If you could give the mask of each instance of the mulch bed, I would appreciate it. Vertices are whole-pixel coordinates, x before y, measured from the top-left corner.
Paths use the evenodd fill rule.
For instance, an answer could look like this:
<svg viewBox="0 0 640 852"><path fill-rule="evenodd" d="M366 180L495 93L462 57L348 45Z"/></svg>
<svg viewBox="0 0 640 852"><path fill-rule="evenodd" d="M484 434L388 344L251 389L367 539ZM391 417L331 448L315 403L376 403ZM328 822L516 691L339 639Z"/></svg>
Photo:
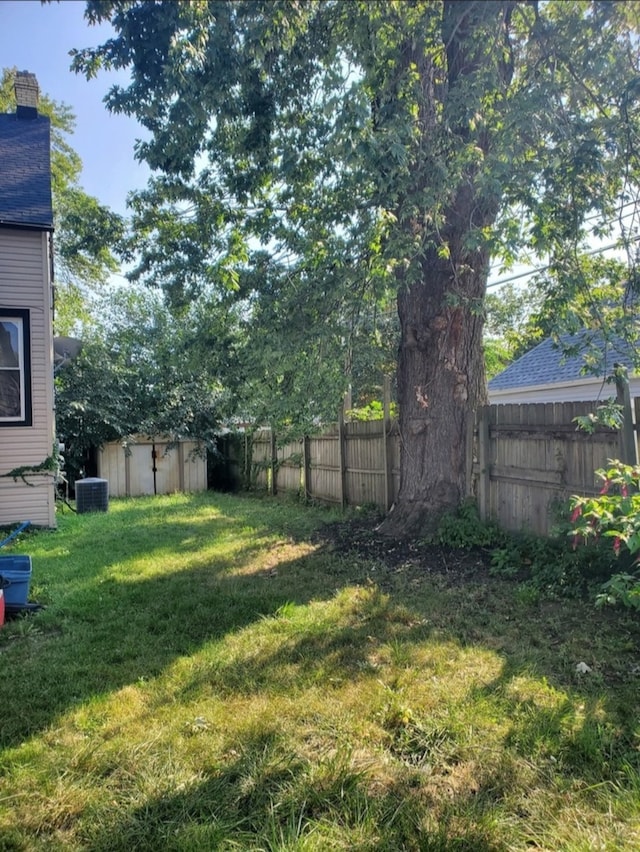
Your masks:
<svg viewBox="0 0 640 852"><path fill-rule="evenodd" d="M457 549L416 540L391 538L378 532L379 519L357 518L323 525L316 533L315 540L339 555L353 555L371 563L379 579L403 574L405 580L437 574L449 580L454 584L466 580L486 581L489 577L490 552L479 549Z"/></svg>

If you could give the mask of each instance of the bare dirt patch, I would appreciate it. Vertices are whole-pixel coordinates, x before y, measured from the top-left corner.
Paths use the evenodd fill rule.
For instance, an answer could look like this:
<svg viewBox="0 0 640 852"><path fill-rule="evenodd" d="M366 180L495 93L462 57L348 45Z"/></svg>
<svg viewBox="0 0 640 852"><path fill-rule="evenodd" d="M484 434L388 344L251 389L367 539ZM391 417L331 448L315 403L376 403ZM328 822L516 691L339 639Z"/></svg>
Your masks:
<svg viewBox="0 0 640 852"><path fill-rule="evenodd" d="M458 549L413 539L393 539L378 532L379 518L357 518L323 525L316 533L315 540L336 553L345 556L352 555L375 564L377 571L389 578L402 574L405 580L433 575L439 575L450 580L452 584L473 580L483 582L489 579L490 552L479 549Z"/></svg>

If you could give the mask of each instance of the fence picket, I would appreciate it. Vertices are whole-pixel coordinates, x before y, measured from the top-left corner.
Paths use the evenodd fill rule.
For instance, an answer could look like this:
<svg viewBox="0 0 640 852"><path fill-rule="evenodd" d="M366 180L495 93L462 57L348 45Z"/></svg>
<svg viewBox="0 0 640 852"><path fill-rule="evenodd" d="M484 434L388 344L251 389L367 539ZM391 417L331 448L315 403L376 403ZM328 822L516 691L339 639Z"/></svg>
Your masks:
<svg viewBox="0 0 640 852"><path fill-rule="evenodd" d="M550 533L554 505L574 494L596 494L594 470L606 466L608 458L619 458L620 437L618 432L599 426L592 435L577 429L573 418L595 411L596 402L489 405L478 410L474 437L469 435L467 441L469 458L467 470L474 472L471 493L475 494L481 518L494 520L508 531L526 530L542 535ZM303 489L308 499L345 506L371 503L386 511L398 495L401 443L397 423L386 417L374 422L338 422L319 434L274 450L274 439L268 429L256 432L252 440L252 457L254 481L259 488L298 493ZM636 428L632 422L630 432L635 439L633 449L626 445L628 454L635 453ZM635 399L636 411L640 411L640 403Z"/></svg>

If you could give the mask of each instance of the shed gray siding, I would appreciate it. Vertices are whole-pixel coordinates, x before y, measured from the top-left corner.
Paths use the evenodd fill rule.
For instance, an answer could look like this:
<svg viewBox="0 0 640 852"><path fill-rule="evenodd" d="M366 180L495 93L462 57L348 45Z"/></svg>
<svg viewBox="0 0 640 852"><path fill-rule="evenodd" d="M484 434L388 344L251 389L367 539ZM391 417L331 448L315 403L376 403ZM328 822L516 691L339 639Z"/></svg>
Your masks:
<svg viewBox="0 0 640 852"><path fill-rule="evenodd" d="M50 278L49 236L47 232L0 228L0 307L28 309L30 315L32 426L0 426L0 475L22 465L38 465L51 454L54 439L53 358L52 322L52 296ZM16 483L10 478L0 477L0 527L21 521L29 520L35 525L55 527L55 504L54 483L51 475L42 475L28 479L36 487L29 487L19 479Z"/></svg>

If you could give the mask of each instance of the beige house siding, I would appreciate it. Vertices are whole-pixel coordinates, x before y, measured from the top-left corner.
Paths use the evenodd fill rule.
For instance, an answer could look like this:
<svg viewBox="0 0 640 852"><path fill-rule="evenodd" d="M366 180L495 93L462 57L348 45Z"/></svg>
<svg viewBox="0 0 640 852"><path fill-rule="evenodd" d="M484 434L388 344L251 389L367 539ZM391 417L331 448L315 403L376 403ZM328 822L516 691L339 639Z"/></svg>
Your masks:
<svg viewBox="0 0 640 852"><path fill-rule="evenodd" d="M49 234L45 232L4 228L0 228L0 307L29 309L31 356L31 382L32 426L0 426L0 474L24 465L38 465L51 454L54 440L52 297L50 275ZM34 487L27 486L23 481L0 477L0 527L29 519L33 525L55 527L55 499L53 477L46 476L28 477Z"/></svg>
<svg viewBox="0 0 640 852"><path fill-rule="evenodd" d="M129 444L129 452L125 450L120 442L112 442L102 447L98 455L98 477L108 480L110 497L128 496L132 497L146 495L204 491L207 487L207 474L206 459L192 455L196 448L195 442L185 441L169 449L167 439L158 438L155 442L143 436L137 436L135 443ZM154 479L152 451L155 449L156 457L155 484Z"/></svg>

